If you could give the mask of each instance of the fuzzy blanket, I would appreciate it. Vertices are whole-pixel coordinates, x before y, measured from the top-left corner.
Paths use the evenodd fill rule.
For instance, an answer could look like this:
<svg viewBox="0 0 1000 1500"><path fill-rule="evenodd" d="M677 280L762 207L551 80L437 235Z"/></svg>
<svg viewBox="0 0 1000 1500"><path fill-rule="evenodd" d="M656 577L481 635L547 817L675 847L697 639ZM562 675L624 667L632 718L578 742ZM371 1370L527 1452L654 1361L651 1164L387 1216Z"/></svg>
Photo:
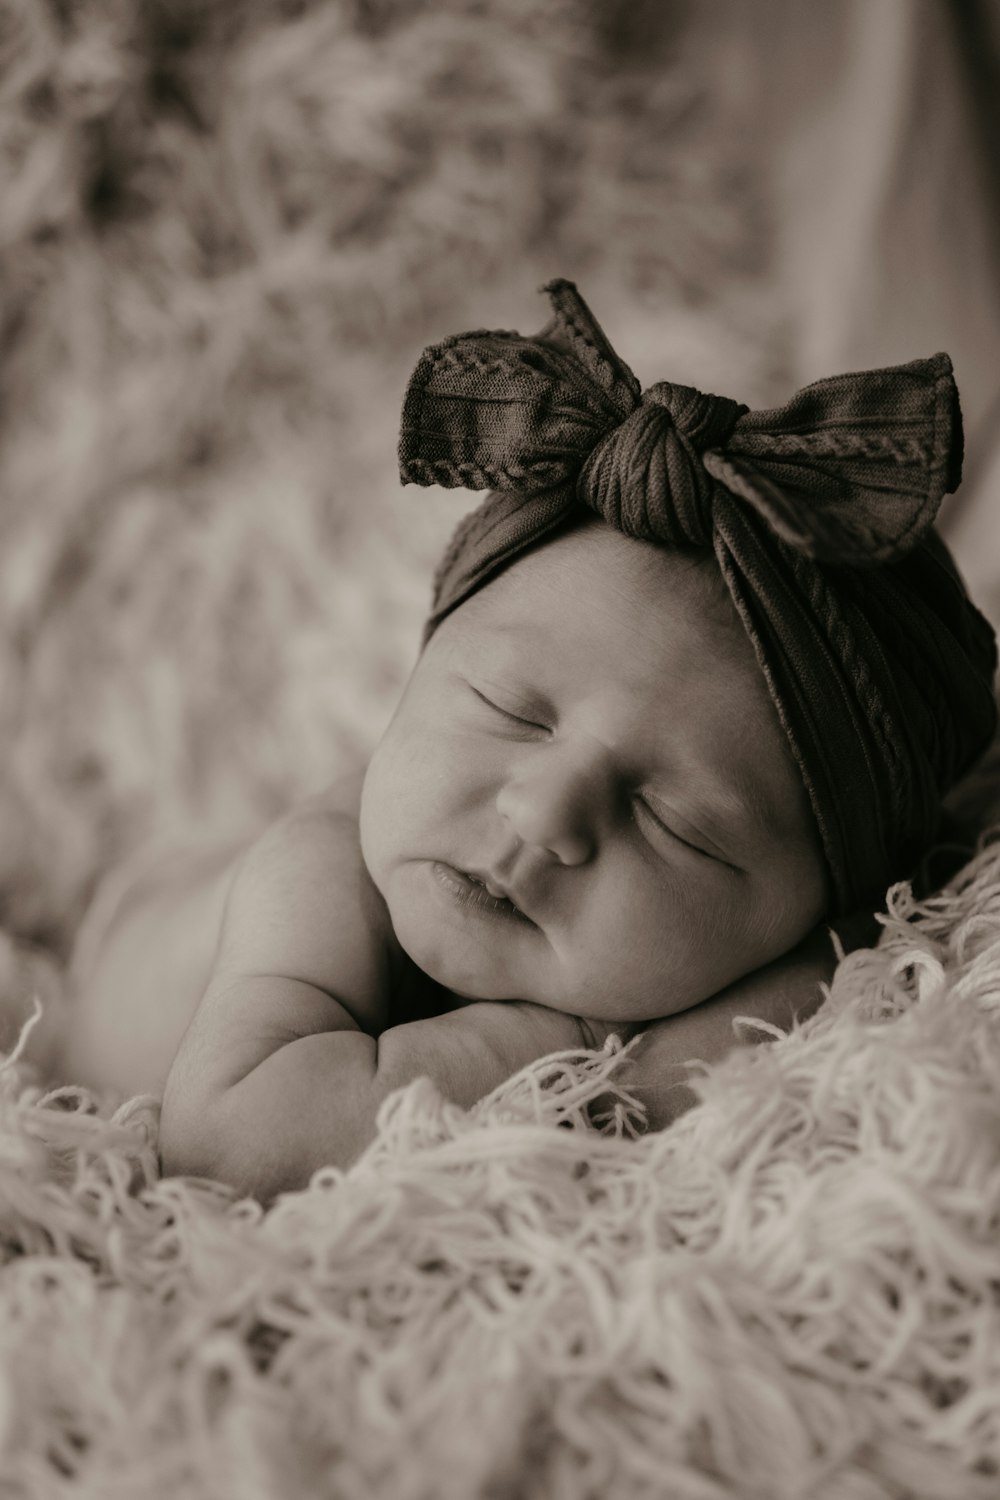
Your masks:
<svg viewBox="0 0 1000 1500"><path fill-rule="evenodd" d="M996 1500L1000 1471L1000 830L944 892L917 906L907 885L893 888L880 945L842 960L823 1009L803 1027L694 1074L700 1103L665 1132L642 1135L642 1104L616 1079L629 1052L563 1054L537 1063L465 1113L420 1079L385 1102L375 1143L346 1174L330 1168L267 1210L203 1180L157 1180L155 1100L138 1097L112 1112L74 1089L43 1095L13 1053L0 1075L0 1492L17 1500L325 1496L357 1500L582 1500L610 1496L749 1500Z"/></svg>

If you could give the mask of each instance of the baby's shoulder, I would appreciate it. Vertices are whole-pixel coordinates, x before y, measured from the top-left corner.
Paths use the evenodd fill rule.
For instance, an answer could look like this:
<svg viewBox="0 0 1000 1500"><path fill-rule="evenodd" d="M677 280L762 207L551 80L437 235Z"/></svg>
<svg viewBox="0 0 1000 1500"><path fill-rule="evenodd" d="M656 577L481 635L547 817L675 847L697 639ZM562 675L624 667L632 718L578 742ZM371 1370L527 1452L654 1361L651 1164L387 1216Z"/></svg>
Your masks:
<svg viewBox="0 0 1000 1500"><path fill-rule="evenodd" d="M347 789L337 786L302 802L271 824L242 855L235 871L224 928L220 966L282 974L326 990L348 1004L362 1000L364 1011L387 985L391 966L392 930L383 901L368 875L361 853L358 820Z"/></svg>
<svg viewBox="0 0 1000 1500"><path fill-rule="evenodd" d="M238 875L244 883L266 886L273 895L292 889L299 893L319 880L325 885L329 880L350 881L359 874L360 849L357 823L346 813L316 805L299 805L277 818L245 849L238 863Z"/></svg>
<svg viewBox="0 0 1000 1500"><path fill-rule="evenodd" d="M246 851L243 861L261 878L282 879L296 886L306 885L317 877L347 881L346 890L356 881L363 893L371 884L361 855L359 825L362 773L339 779L323 790L299 802L269 825Z"/></svg>
<svg viewBox="0 0 1000 1500"><path fill-rule="evenodd" d="M320 792L300 802L292 812L307 817L313 810L320 815L343 815L352 821L356 828L360 818L361 797L366 768L361 767L338 777Z"/></svg>

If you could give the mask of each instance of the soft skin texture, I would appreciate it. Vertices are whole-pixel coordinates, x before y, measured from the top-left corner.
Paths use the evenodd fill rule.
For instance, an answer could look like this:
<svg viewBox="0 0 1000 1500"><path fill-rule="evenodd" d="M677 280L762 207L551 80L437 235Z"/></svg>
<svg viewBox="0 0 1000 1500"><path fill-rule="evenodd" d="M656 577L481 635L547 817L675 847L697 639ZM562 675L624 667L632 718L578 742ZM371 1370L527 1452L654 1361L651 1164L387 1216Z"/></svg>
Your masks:
<svg viewBox="0 0 1000 1500"><path fill-rule="evenodd" d="M365 863L387 906L397 940L420 968L451 991L472 999L522 999L603 1021L641 1021L687 1009L795 946L827 910L830 889L809 803L747 636L736 617L713 559L669 553L594 521L522 557L444 620L428 644L368 768L361 801L361 837ZM476 873L490 888L506 893L528 920L511 918L505 905L457 893L450 870Z"/></svg>

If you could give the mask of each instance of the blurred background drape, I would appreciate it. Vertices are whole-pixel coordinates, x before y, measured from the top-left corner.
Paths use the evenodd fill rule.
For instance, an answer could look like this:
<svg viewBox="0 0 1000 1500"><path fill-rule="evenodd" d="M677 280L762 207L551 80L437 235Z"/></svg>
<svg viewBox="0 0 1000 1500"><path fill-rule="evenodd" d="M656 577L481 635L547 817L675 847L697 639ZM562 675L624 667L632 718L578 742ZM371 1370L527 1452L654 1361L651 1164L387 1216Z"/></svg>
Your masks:
<svg viewBox="0 0 1000 1500"><path fill-rule="evenodd" d="M62 954L99 871L141 841L215 836L253 825L363 756L375 740L414 658L430 568L468 497L399 490L394 463L398 404L407 373L424 343L471 326L539 327L546 312L535 288L555 274L574 277L643 382L666 377L765 405L821 375L948 350L955 362L969 429L968 483L944 523L976 598L1000 622L1000 203L997 154L1000 11L992 0L573 0L0 0L0 928Z"/></svg>

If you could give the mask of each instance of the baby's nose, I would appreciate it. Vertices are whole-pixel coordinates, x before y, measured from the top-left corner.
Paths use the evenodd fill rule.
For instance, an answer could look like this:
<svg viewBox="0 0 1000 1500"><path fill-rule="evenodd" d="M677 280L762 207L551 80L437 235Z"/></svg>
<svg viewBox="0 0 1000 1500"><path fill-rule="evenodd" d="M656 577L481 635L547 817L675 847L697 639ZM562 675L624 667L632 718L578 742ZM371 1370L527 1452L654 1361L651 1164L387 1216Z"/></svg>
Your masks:
<svg viewBox="0 0 1000 1500"><path fill-rule="evenodd" d="M505 782L497 797L497 809L520 841L527 845L545 849L564 865L574 866L586 863L595 851L603 801L607 794L601 769L593 760L573 760L546 745L535 760L523 766Z"/></svg>

